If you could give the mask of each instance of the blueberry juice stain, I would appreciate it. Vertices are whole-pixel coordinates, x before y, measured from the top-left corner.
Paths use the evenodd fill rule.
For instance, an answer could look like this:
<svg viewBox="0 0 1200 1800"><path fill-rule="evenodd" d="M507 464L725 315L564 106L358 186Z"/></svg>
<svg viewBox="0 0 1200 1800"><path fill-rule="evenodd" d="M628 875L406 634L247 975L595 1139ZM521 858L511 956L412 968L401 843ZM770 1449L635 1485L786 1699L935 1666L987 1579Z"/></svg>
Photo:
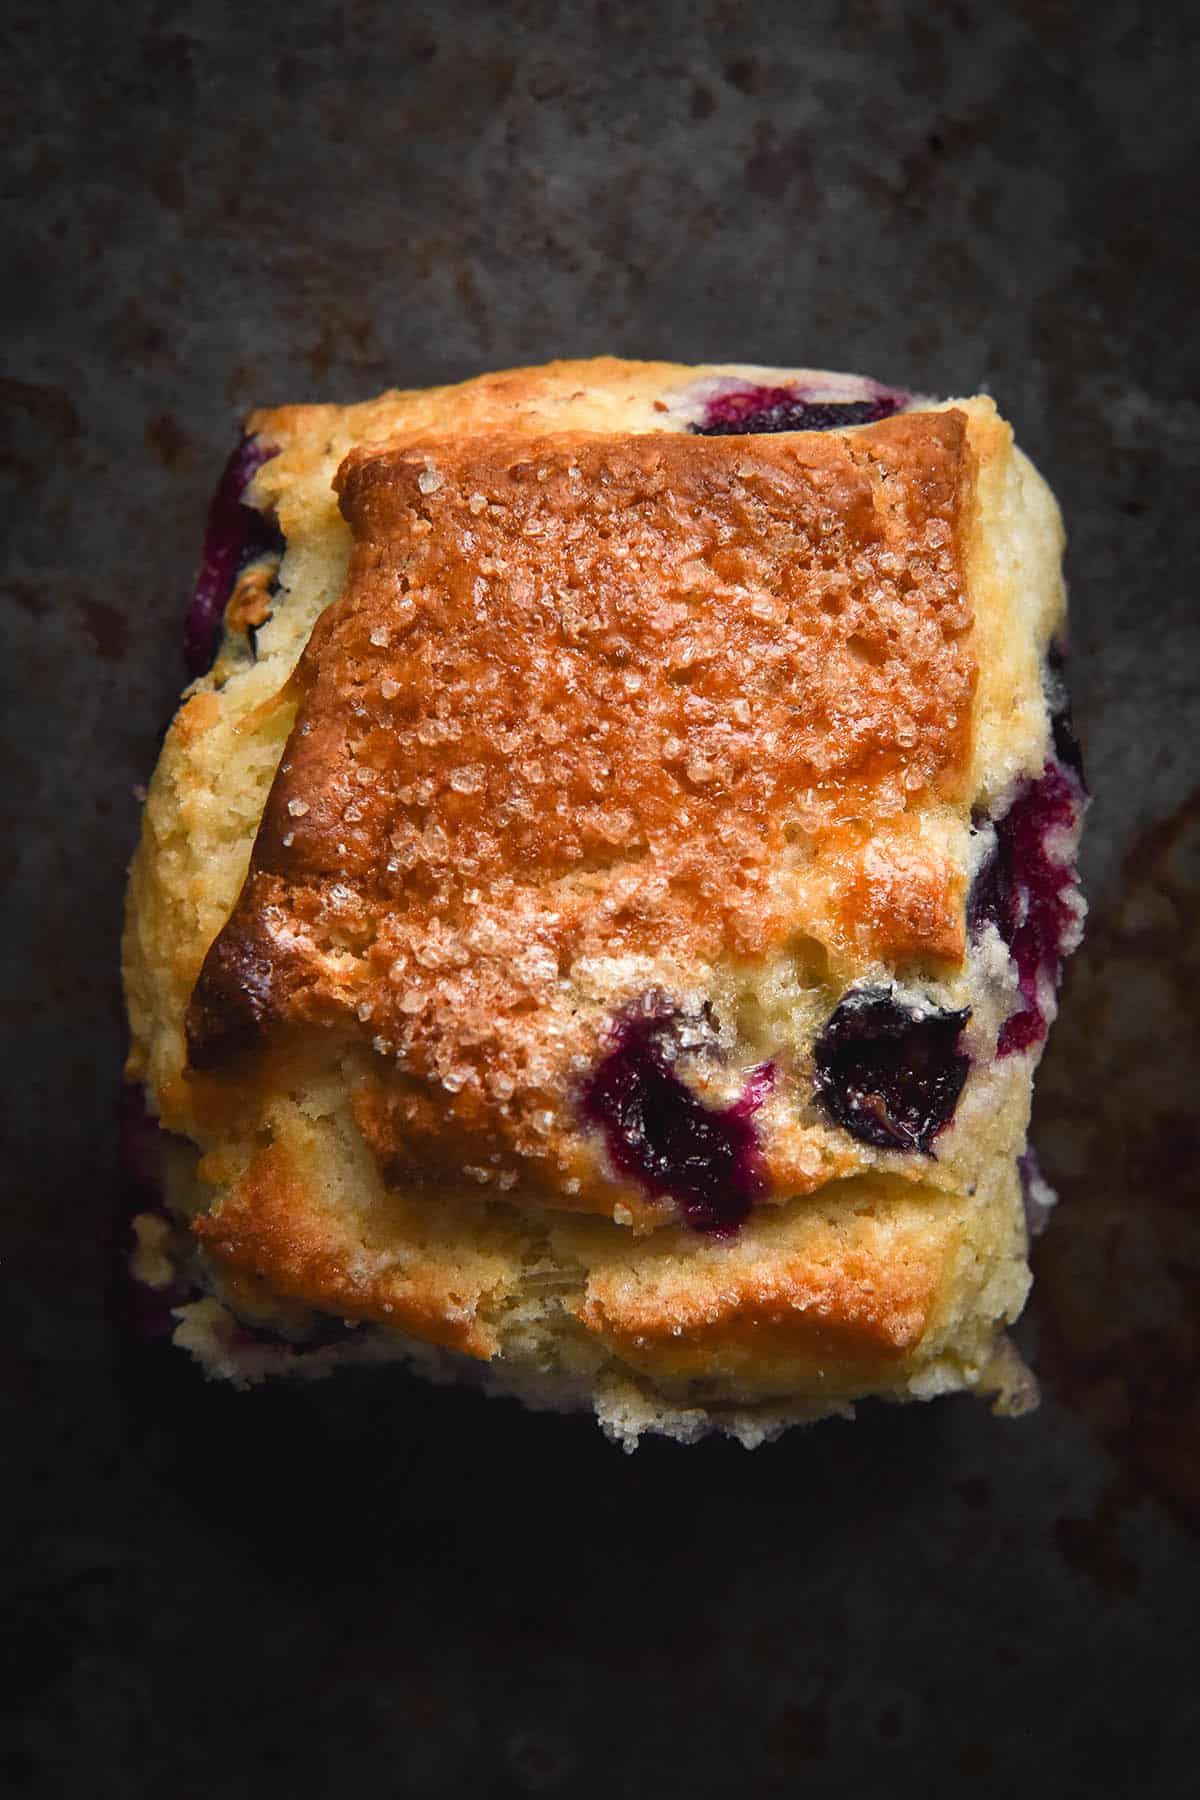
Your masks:
<svg viewBox="0 0 1200 1800"><path fill-rule="evenodd" d="M733 1105L722 1109L709 1107L679 1078L674 1065L680 1050L676 1018L662 1011L624 1018L616 1026L611 1049L589 1076L580 1099L584 1116L602 1131L611 1164L622 1174L637 1180L653 1198L675 1200L690 1227L717 1238L732 1238L766 1188L766 1174L752 1118L773 1087L774 1065L764 1063L748 1072L742 1094Z"/></svg>

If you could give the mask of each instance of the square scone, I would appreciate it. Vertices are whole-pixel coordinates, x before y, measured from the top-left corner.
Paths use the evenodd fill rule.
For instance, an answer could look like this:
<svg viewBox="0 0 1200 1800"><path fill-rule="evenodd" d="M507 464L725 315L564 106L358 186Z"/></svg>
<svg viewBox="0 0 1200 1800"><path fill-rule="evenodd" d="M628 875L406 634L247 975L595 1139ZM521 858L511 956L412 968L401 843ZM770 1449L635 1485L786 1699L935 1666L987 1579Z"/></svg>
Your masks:
<svg viewBox="0 0 1200 1800"><path fill-rule="evenodd" d="M1061 527L1053 499L987 398L927 403L846 376L598 361L510 373L352 408L296 408L256 415L214 510L200 598L225 612L217 662L191 689L164 748L131 881L125 965L134 1043L130 1065L168 1136L165 1209L141 1221L142 1269L171 1284L179 1341L233 1380L395 1358L550 1406L590 1405L615 1438L725 1430L750 1443L873 1394L903 1400L969 1387L1019 1411L1034 1391L1005 1334L1029 1288L1022 1181L1032 1077L1082 915L1073 862L1085 799L1061 683Z"/></svg>

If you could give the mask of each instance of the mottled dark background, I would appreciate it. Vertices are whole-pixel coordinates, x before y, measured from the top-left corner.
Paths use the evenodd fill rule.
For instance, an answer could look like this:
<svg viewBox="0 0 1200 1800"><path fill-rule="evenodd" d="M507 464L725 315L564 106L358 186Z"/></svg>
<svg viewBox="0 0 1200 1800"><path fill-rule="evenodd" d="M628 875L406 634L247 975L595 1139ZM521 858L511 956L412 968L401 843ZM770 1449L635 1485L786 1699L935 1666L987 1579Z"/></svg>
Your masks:
<svg viewBox="0 0 1200 1800"><path fill-rule="evenodd" d="M2 1490L9 1504L0 1788L18 1795L240 1800L276 1794L655 1796L938 1793L1173 1796L1195 1790L1200 1579L1200 1196L1197 1191L1198 812L1196 12L1164 5L826 0L824 4L384 3L237 6L11 0L0 61L11 208L4 237L5 739L6 1016L4 1314L20 1324ZM206 1386L182 1355L130 1346L107 1285L121 1196L112 1115L122 1036L116 969L122 879L159 730L181 682L180 618L209 488L247 404L336 397L595 351L837 366L944 393L990 387L1060 494L1070 527L1077 703L1097 797L1085 854L1094 919L1044 1071L1037 1135L1064 1202L1038 1256L1039 1289L1024 1330L1046 1386L1038 1415L1006 1424L967 1400L831 1425L749 1456L727 1444L618 1453L592 1427L387 1377L243 1396Z"/></svg>

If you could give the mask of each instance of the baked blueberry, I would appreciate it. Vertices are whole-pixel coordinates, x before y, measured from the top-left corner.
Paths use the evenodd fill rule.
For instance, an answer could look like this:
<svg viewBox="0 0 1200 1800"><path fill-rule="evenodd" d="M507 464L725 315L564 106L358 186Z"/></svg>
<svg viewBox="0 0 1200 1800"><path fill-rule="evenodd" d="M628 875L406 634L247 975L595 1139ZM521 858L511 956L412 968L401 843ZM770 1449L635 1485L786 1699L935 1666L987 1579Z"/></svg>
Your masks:
<svg viewBox="0 0 1200 1800"><path fill-rule="evenodd" d="M910 1006L889 989L863 986L844 995L814 1045L817 1099L823 1110L854 1137L880 1148L933 1154L932 1141L950 1122L969 1070L969 1059L959 1048L959 1038L970 1012Z"/></svg>
<svg viewBox="0 0 1200 1800"><path fill-rule="evenodd" d="M800 431L820 431L874 423L891 416L905 403L906 396L884 392L865 400L834 401L805 398L797 388L781 386L751 386L720 394L708 403L703 421L692 428L696 434L708 436L754 434Z"/></svg>
<svg viewBox="0 0 1200 1800"><path fill-rule="evenodd" d="M752 1116L768 1093L774 1076L769 1064L750 1070L742 1098L726 1109L709 1108L675 1071L680 1049L678 1018L662 1010L623 1019L616 1028L613 1046L589 1078L581 1099L585 1116L602 1130L610 1160L621 1173L635 1178L653 1197L675 1199L691 1227L718 1236L733 1235L765 1185Z"/></svg>

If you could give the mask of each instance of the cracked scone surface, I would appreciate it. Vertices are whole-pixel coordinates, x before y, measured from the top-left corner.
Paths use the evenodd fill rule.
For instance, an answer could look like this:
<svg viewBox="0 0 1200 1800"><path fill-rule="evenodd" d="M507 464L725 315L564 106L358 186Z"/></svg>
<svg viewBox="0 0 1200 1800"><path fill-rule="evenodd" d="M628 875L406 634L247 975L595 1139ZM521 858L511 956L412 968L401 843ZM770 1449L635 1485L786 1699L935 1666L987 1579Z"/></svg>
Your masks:
<svg viewBox="0 0 1200 1800"><path fill-rule="evenodd" d="M1000 929L969 923L968 894L1018 793L1037 789L1054 756L1045 660L1063 619L1058 511L987 399L922 405L846 376L600 361L504 374L351 408L285 408L248 422L264 460L244 498L276 522L285 548L270 585L256 562L235 585L214 670L190 689L163 750L131 879L125 963L137 1078L173 1140L169 1197L178 1270L208 1293L181 1306L180 1341L233 1378L399 1356L549 1405L592 1404L614 1435L730 1429L748 1442L871 1393L914 1398L966 1385L1021 1403L1024 1379L1002 1339L1029 1286L1019 1176L1038 1035L1018 1054L996 1054L1006 1020L1026 1001ZM875 1008L888 1025L846 1052L829 1028Z"/></svg>

